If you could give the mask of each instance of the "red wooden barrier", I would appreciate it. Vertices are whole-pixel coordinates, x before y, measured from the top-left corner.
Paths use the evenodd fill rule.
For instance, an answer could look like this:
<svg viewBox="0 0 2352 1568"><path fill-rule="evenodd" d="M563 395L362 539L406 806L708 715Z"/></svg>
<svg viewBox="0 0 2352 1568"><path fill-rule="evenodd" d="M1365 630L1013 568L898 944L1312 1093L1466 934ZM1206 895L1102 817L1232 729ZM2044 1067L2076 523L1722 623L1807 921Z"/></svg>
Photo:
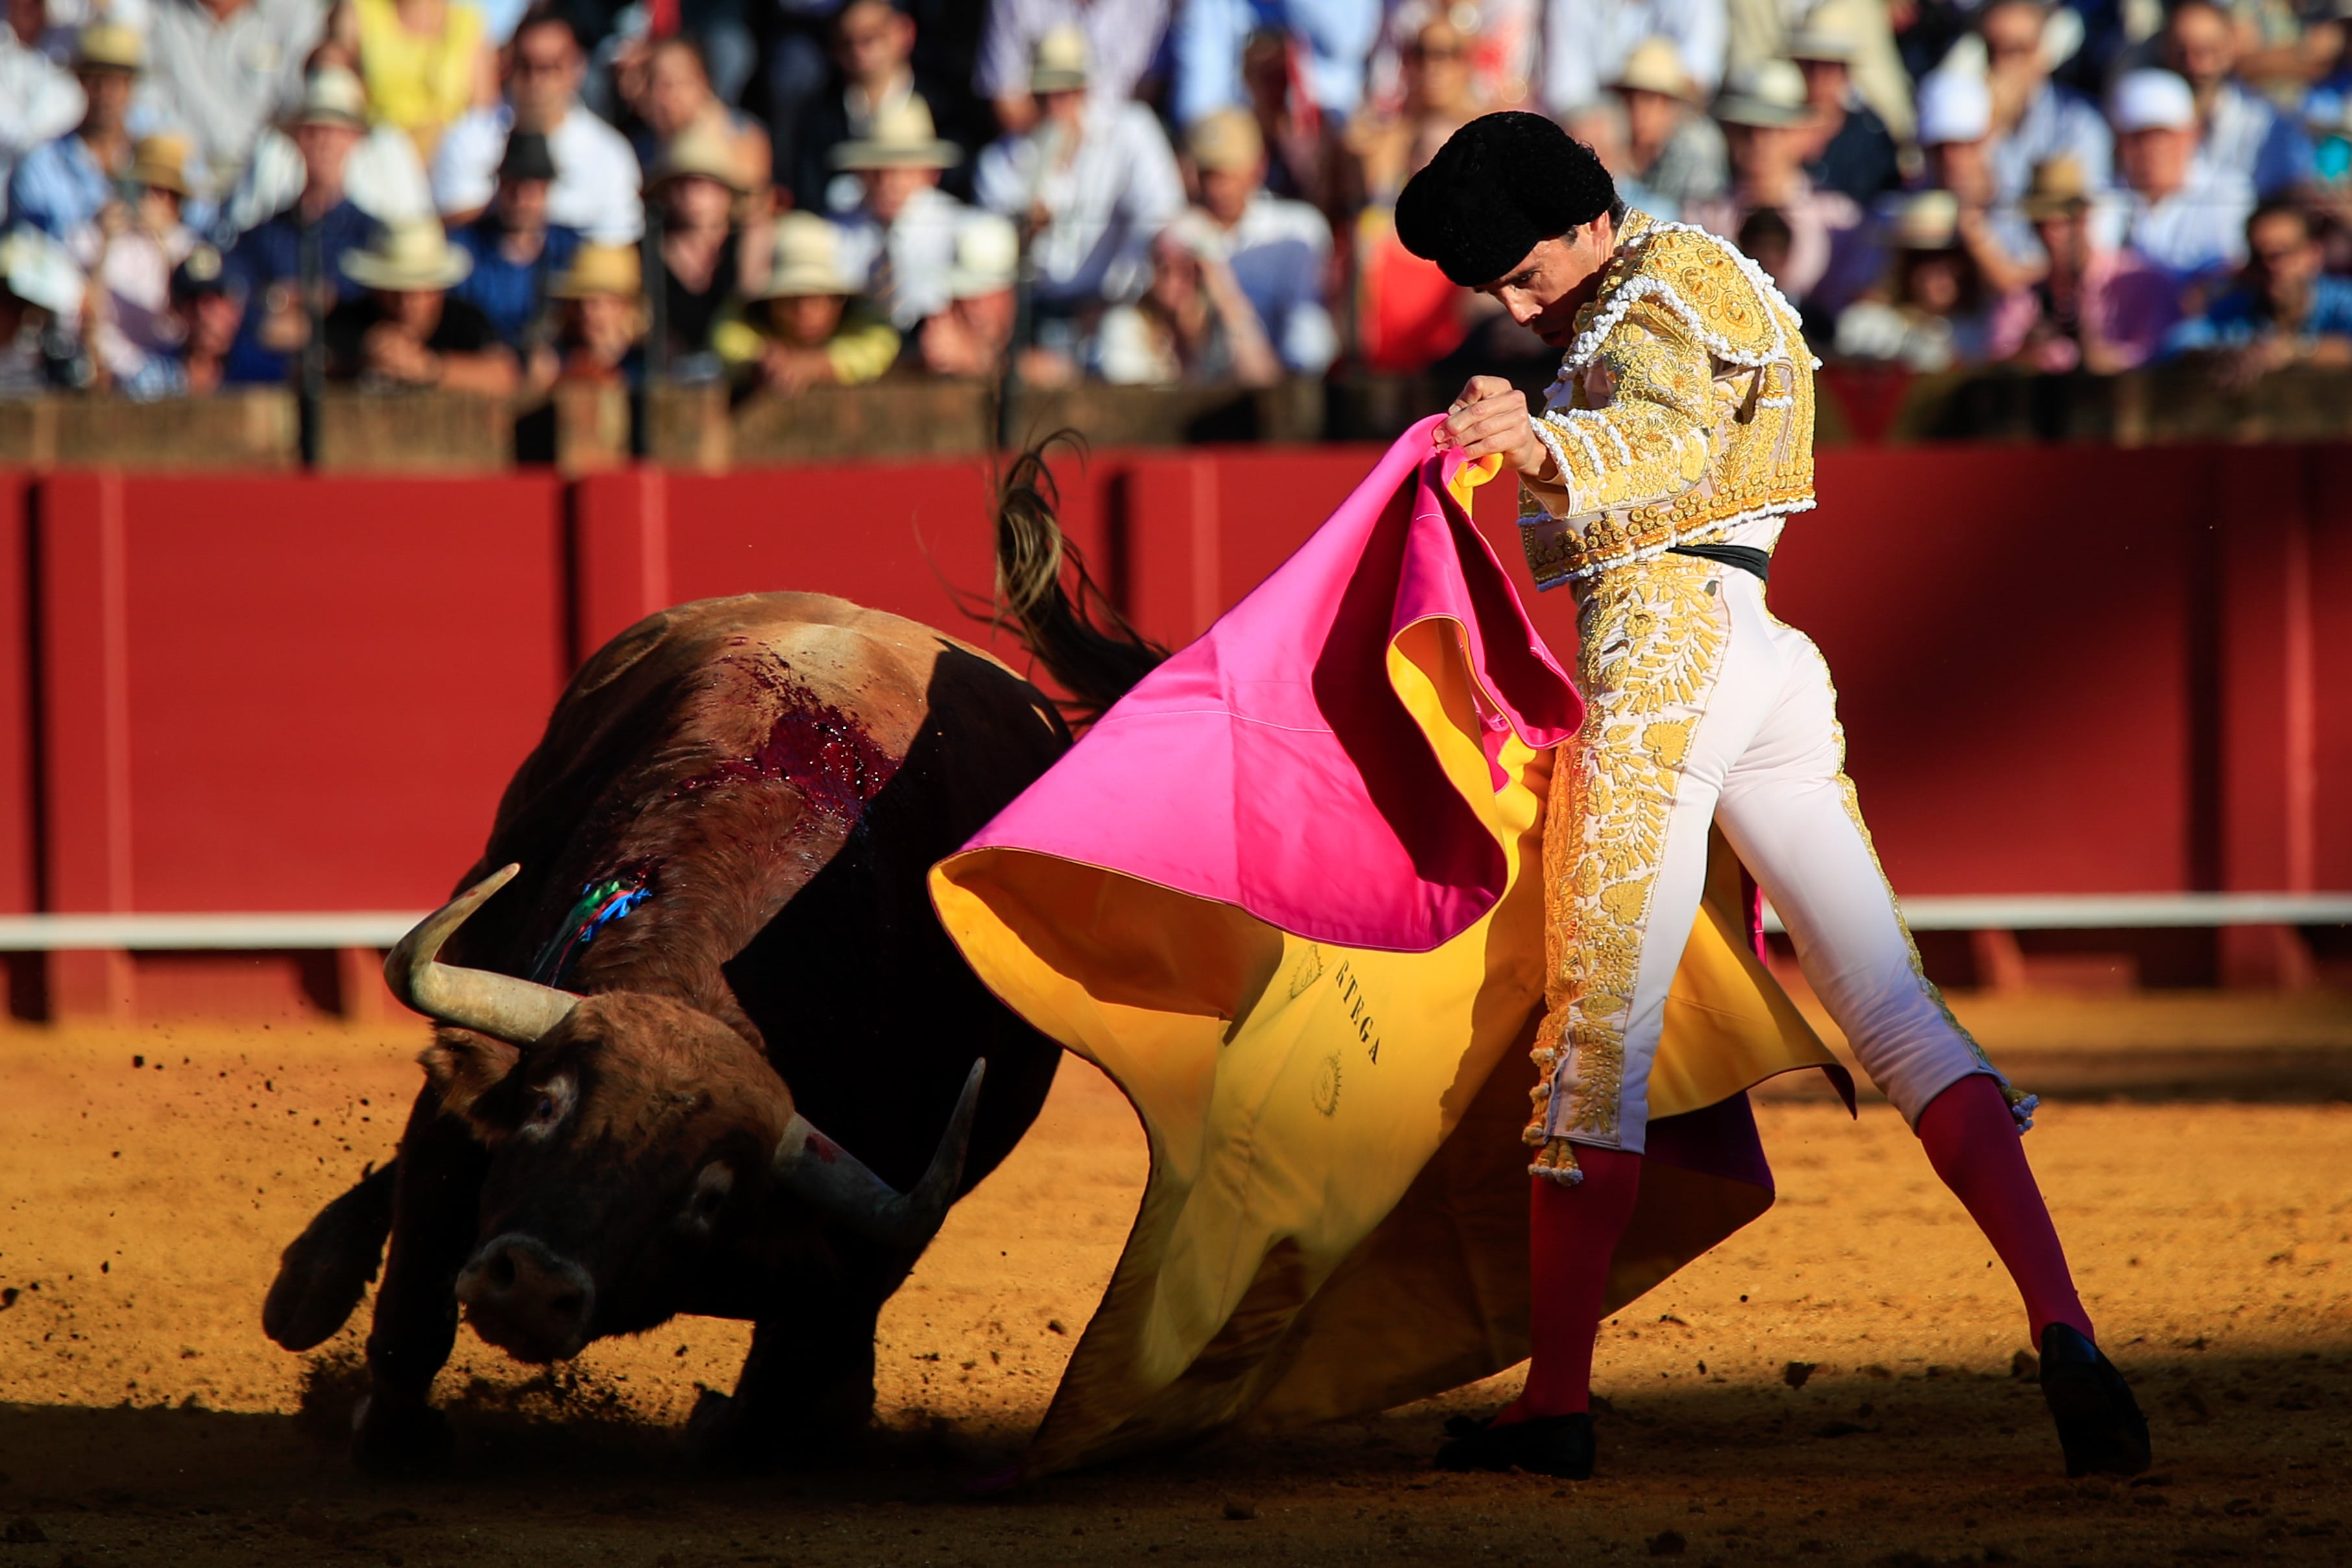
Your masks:
<svg viewBox="0 0 2352 1568"><path fill-rule="evenodd" d="M653 608L701 595L787 587L835 592L984 641L952 591L985 594L992 580L983 463L855 464L707 476L635 470L562 485L548 476L457 480L56 476L0 483L0 911L397 909L433 902L477 851L499 793L573 660ZM1897 884L1918 894L2352 888L2352 826L2325 804L2352 798L2352 693L2328 677L2352 639L2352 451L2286 448L2133 451L2086 448L1839 450L1821 458L1822 508L1790 521L1770 591L1777 612L1820 641L1840 679L1854 774ZM1181 643L1276 567L1367 470L1372 447L1097 453L1084 469L1064 460L1066 525L1147 632ZM45 1004L16 965L14 1008L121 1012L136 977L142 1009L204 1004L199 962L86 955L51 962ZM1573 663L1573 610L1566 592L1533 596L1516 545L1514 486L1483 491L1478 518L1564 663ZM2228 937L2223 967L2241 977L2294 977L2271 935ZM333 992L336 983L284 965L270 987Z"/></svg>

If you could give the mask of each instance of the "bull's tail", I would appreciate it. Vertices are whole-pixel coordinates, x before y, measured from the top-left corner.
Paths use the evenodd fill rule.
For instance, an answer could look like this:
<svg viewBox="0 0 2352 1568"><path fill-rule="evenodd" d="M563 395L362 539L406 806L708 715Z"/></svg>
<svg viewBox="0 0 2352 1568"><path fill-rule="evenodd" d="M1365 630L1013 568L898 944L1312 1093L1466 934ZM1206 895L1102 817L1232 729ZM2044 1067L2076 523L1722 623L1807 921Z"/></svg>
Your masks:
<svg viewBox="0 0 2352 1568"><path fill-rule="evenodd" d="M1092 721L1168 657L1168 650L1138 633L1095 580L1082 554L1066 537L1057 520L1058 486L1046 464L1047 454L1058 444L1083 456L1083 445L1072 433L1058 432L1022 452L998 479L995 510L996 623L1009 628L1073 699L1061 705L1079 722Z"/></svg>
<svg viewBox="0 0 2352 1568"><path fill-rule="evenodd" d="M307 1351L340 1331L376 1275L393 1221L397 1161L369 1171L358 1183L328 1204L281 1255L280 1268L263 1305L263 1326L269 1338L289 1351Z"/></svg>

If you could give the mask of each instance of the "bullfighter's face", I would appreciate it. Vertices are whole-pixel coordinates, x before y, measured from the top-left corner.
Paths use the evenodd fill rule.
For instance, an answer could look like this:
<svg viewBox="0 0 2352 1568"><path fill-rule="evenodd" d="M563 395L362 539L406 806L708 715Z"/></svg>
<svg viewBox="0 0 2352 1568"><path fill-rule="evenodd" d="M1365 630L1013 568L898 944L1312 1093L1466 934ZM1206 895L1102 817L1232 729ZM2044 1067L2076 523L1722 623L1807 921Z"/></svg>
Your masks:
<svg viewBox="0 0 2352 1568"><path fill-rule="evenodd" d="M492 1154L481 1197L479 1241L457 1284L467 1318L483 1339L530 1363L568 1359L595 1338L652 1328L677 1312L708 1260L739 1237L768 1192L772 1155L793 1110L790 1092L759 1051L719 1020L663 998L616 992L585 998L556 1030L526 1050L465 1030L444 1029L422 1059L446 1113L463 1116Z"/></svg>

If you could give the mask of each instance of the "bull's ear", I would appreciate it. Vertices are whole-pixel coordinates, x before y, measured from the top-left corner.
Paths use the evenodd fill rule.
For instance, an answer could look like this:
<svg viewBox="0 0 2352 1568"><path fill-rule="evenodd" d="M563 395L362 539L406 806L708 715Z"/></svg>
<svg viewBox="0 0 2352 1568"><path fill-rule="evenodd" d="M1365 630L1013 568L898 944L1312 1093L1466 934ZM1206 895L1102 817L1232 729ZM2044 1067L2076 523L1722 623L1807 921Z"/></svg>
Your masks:
<svg viewBox="0 0 2352 1568"><path fill-rule="evenodd" d="M496 1110L505 1096L497 1092L521 1061L521 1051L512 1044L475 1031L444 1026L436 1029L434 1041L418 1057L429 1083L440 1098L443 1111L472 1121L478 1131L489 1135L506 1130Z"/></svg>

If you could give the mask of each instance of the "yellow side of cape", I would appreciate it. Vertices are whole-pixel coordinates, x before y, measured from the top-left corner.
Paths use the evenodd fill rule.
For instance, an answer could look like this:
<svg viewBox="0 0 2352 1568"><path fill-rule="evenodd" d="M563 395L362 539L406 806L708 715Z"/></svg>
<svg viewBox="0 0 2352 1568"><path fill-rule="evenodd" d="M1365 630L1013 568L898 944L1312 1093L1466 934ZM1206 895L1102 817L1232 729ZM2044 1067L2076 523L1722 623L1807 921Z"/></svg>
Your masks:
<svg viewBox="0 0 2352 1568"><path fill-rule="evenodd" d="M1433 1394L1506 1368L1527 1355L1527 1062L1543 990L1542 816L1551 755L1506 740L1499 789L1482 749L1473 676L1457 625L1432 620L1408 628L1391 645L1387 673L1447 771L1506 853L1507 891L1489 914L1439 949L1406 954L1337 947L1279 931L1234 908L1051 856L992 848L954 856L932 872L934 904L983 981L1036 1027L1106 1071L1133 1103L1148 1137L1150 1177L1129 1241L1024 1463L1032 1476L1172 1444L1238 1422L1287 1424L1363 1413ZM1745 944L1738 864L1717 839L1706 897L1673 988L1650 1090L1654 1118L1698 1110L1780 1071L1836 1063ZM1768 1207L1764 1188L1651 1165L1634 1220L1611 1273L1612 1311Z"/></svg>

